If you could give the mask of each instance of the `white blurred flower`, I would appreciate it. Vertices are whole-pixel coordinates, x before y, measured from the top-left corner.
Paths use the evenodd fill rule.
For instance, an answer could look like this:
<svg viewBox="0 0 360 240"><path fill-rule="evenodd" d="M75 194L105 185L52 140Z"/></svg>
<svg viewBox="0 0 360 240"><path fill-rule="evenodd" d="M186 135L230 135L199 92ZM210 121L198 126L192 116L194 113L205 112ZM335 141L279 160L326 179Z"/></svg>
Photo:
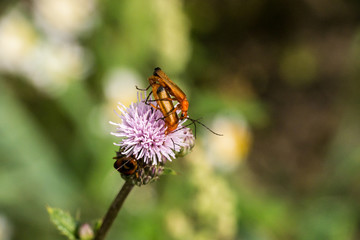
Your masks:
<svg viewBox="0 0 360 240"><path fill-rule="evenodd" d="M16 74L22 75L33 85L43 91L50 94L57 94L65 90L69 83L74 80L82 79L88 69L89 60L87 55L82 47L73 42L69 41L52 40L47 38L41 39L36 30L29 22L20 11L15 9L11 11L0 20L0 71L7 71Z"/></svg>
<svg viewBox="0 0 360 240"><path fill-rule="evenodd" d="M172 209L172 210L168 212L165 216L166 226L169 232L175 240L176 239L192 239L194 235L193 223L191 221L188 216L185 215L184 212L179 209Z"/></svg>
<svg viewBox="0 0 360 240"><path fill-rule="evenodd" d="M115 109L115 104L119 102L123 103L125 106L129 106L133 102L137 100L137 92L136 86L143 87L148 87L140 80L141 76L136 72L129 68L121 67L109 71L105 76L103 83L104 94L106 101L103 105L99 107L96 114L98 117L92 119L97 119L97 121L91 124L95 126L91 129L102 129L98 134L105 135L111 130L110 126L106 124L109 120L115 122L117 121L117 117L113 113L113 109Z"/></svg>
<svg viewBox="0 0 360 240"><path fill-rule="evenodd" d="M251 145L252 137L251 133L245 120L243 117L238 115L234 116L226 116L222 115L215 118L211 127L224 135L221 137L208 133L206 140L205 146L207 155L207 159L216 167L223 170L234 170L242 161L246 159Z"/></svg>
<svg viewBox="0 0 360 240"><path fill-rule="evenodd" d="M137 92L136 86L143 87L148 87L146 86L142 86L141 76L136 72L128 68L117 68L110 71L106 76L104 82L104 93L109 102L120 102L127 106L136 100Z"/></svg>
<svg viewBox="0 0 360 240"><path fill-rule="evenodd" d="M237 231L236 218L236 197L233 191L224 178L214 172L212 166L208 164L207 159L206 150L199 148L195 148L186 160L191 172L188 177L192 187L196 190L191 198L192 210L191 214L199 221L193 223L195 226L194 236L190 239L234 239ZM182 239L189 239L187 238L179 238Z"/></svg>
<svg viewBox="0 0 360 240"><path fill-rule="evenodd" d="M37 43L37 35L35 30L26 18L17 10L12 10L0 19L0 69L5 71L14 72L22 71L24 62L33 51Z"/></svg>
<svg viewBox="0 0 360 240"><path fill-rule="evenodd" d="M0 240L9 240L11 239L12 231L10 224L5 216L4 216L0 214Z"/></svg>
<svg viewBox="0 0 360 240"><path fill-rule="evenodd" d="M59 42L43 41L37 45L31 56L27 60L25 64L25 73L31 83L40 89L52 94L58 94L65 90L71 81L76 80L82 80L88 68L87 56L83 48L74 43L66 42Z"/></svg>
<svg viewBox="0 0 360 240"><path fill-rule="evenodd" d="M191 208L186 210L184 216L184 209L174 209L165 215L166 226L169 233L173 239L235 239L237 230L236 219L236 197L225 179L216 174L212 166L208 164L204 150L200 148L195 148L190 156L185 159L190 171L191 171L187 178L190 182L193 190L193 194L189 201ZM192 214L185 214L189 212Z"/></svg>
<svg viewBox="0 0 360 240"><path fill-rule="evenodd" d="M95 0L34 0L35 15L36 21L44 30L52 35L70 37L75 36L79 34L85 30L89 29L94 19L94 12L96 3Z"/></svg>

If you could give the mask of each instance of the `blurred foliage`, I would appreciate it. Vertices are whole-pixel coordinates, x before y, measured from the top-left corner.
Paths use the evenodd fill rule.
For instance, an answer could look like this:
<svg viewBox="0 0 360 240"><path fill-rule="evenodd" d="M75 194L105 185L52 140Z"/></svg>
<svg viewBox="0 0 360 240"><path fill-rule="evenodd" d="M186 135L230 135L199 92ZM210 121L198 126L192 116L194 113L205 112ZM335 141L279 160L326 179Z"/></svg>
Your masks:
<svg viewBox="0 0 360 240"><path fill-rule="evenodd" d="M156 183L132 190L107 239L300 239L358 239L360 219L360 174L360 128L359 68L360 50L360 3L353 0L327 2L311 0L287 1L283 0L225 1L174 0L76 1L35 0L31 1L0 1L0 240L17 239L63 239L49 221L46 211L46 205L67 209L84 222L92 222L105 214L107 208L123 182L111 165L116 149L111 143L118 140L108 134L113 130L108 121L118 121L113 111L118 101L126 104L136 99L135 86L145 87L154 67L159 66L186 92L190 102L189 115L220 133L229 133L222 137L213 136L197 124L197 143L192 153L169 164L178 174L164 176Z"/></svg>

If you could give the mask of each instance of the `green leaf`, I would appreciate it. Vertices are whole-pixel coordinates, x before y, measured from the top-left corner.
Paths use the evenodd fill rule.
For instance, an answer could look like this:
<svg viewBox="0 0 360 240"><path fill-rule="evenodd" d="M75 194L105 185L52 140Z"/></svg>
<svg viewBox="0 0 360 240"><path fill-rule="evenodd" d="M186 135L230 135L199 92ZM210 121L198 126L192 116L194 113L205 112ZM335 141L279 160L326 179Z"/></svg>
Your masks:
<svg viewBox="0 0 360 240"><path fill-rule="evenodd" d="M75 240L77 238L75 237L76 231L76 222L72 216L68 213L60 209L55 208L47 207L47 210L50 216L50 219L61 233L67 237L71 240Z"/></svg>
<svg viewBox="0 0 360 240"><path fill-rule="evenodd" d="M174 170L170 168L166 168L165 166L163 174L166 175L177 175L177 172Z"/></svg>
<svg viewBox="0 0 360 240"><path fill-rule="evenodd" d="M101 220L103 219L100 219L95 222L93 227L96 233L100 228L101 226L103 221Z"/></svg>

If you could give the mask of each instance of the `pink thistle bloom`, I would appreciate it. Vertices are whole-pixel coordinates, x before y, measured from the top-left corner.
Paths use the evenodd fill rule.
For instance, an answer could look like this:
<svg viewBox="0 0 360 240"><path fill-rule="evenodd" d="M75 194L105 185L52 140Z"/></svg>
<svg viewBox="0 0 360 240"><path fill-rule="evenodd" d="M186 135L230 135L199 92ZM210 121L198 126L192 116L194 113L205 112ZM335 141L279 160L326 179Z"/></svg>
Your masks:
<svg viewBox="0 0 360 240"><path fill-rule="evenodd" d="M119 146L122 154L128 157L131 156L138 160L143 159L144 163L156 165L157 163L169 161L175 158L175 154L184 149L192 148L189 144L195 142L188 139L194 139L192 131L188 128L181 125L187 120L180 121L176 130L166 135L165 134L166 127L163 119L163 114L158 110L149 105L144 103L144 94L138 94L138 101L132 104L127 108L119 102L119 107L117 107L121 114L116 113L122 121L119 123L109 122L116 126L117 131L110 134L121 138L120 143L114 143L114 145Z"/></svg>

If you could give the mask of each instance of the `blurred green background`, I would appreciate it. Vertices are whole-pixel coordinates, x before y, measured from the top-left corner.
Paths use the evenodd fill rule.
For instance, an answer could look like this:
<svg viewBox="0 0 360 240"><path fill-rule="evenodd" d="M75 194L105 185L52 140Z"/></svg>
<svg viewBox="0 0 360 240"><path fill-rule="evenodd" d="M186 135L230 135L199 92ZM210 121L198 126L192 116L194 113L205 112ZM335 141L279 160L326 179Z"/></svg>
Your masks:
<svg viewBox="0 0 360 240"><path fill-rule="evenodd" d="M126 105L136 100L135 86L145 87L154 67L159 66L186 92L190 103L189 113L192 118L198 118L224 137L213 135L201 127L197 127L197 143L192 153L167 165L180 173L176 176L164 176L156 183L133 189L107 239L205 239L283 240L288 239L360 239L360 90L360 2L353 0L318 1L314 0L243 0L235 1L129 0L119 1L101 0L0 1L0 240L64 239L50 222L45 206L64 208L84 222L91 222L103 216L123 182L112 166L117 147L112 144L119 140L108 133L115 130L107 121L119 121L113 111L119 101Z"/></svg>

